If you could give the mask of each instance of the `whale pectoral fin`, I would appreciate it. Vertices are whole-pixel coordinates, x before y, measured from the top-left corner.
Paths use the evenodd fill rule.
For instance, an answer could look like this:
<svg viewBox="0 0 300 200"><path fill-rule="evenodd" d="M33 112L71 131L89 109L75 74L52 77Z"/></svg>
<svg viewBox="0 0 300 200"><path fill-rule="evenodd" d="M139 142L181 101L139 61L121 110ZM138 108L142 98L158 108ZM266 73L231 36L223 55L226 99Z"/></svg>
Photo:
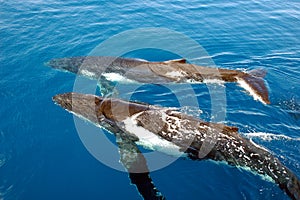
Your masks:
<svg viewBox="0 0 300 200"><path fill-rule="evenodd" d="M145 157L143 155L138 148L133 139L129 139L127 135L121 132L115 134L116 136L117 142L119 149L121 159L120 160L122 164L128 172L131 183L135 185L137 189L141 196L145 199L164 200L165 198L161 193L155 186L151 178Z"/></svg>
<svg viewBox="0 0 300 200"><path fill-rule="evenodd" d="M166 199L157 189L153 183L151 178L149 175L149 173L129 173L129 176L132 184L135 184L139 192L143 198L143 199L148 200L146 199L153 200L164 200Z"/></svg>
<svg viewBox="0 0 300 200"><path fill-rule="evenodd" d="M98 83L97 83L100 89L100 92L103 97L114 97L118 96L119 93L115 86L117 85L113 82L108 80L103 76L102 76L98 79Z"/></svg>
<svg viewBox="0 0 300 200"><path fill-rule="evenodd" d="M182 59L175 59L162 62L167 64L171 63L186 63L187 60L184 58L180 58Z"/></svg>
<svg viewBox="0 0 300 200"><path fill-rule="evenodd" d="M137 172L135 173L142 172L147 172L149 171L147 166L146 161L143 155L138 148L133 139L128 137L129 136L124 133L120 131L117 133L115 133L116 139L116 141L118 145L120 156L120 160L122 164L126 169L129 172Z"/></svg>

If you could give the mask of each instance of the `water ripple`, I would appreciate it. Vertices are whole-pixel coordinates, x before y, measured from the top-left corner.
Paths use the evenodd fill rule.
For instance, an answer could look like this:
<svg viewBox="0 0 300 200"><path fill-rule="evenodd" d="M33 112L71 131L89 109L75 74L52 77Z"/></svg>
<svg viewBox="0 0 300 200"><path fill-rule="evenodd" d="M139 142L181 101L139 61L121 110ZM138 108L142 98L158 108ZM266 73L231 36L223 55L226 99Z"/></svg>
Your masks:
<svg viewBox="0 0 300 200"><path fill-rule="evenodd" d="M203 46L218 67L247 70L263 67L268 71L265 81L269 84L271 104L267 106L255 101L234 83L225 84L226 99L226 124L238 126L240 131L275 152L299 176L300 172L299 161L299 108L300 24L300 4L297 0L285 1L278 0L222 1L195 1L168 0L147 2L143 1L101 1L91 0L83 2L50 0L13 1L1 1L0 19L0 98L4 106L0 107L1 122L0 163L0 172L4 171L5 182L1 175L0 198L10 199L25 198L23 192L30 198L60 197L66 199L76 198L90 194L92 198L102 199L104 195L117 199L127 196L131 199L141 198L128 188L116 193L112 192L110 184L117 188L126 188L122 183L121 177L117 180L115 171L110 171L97 163L86 154L82 156L73 156L82 146L81 142L76 143L76 135L72 138L60 133L73 125L67 122L65 114L51 103L51 97L59 92L71 92L75 76L44 67L43 63L53 58L86 55L101 42L118 33L131 29L145 27L165 27L185 34L198 42ZM286 195L275 185L267 183L250 174L225 166L207 162L195 162L180 161L163 170L164 174L155 180L160 187L172 186L165 191L170 199L182 198L191 199L200 194L203 199L220 199L226 197L230 199L287 199ZM133 96L133 99L163 106L178 107L180 102L191 103L191 98L196 98L200 107L193 105L182 108L183 112L201 117L206 120L211 120L211 95L206 84L197 84L192 86L195 93L186 94L185 86L180 86L172 91L150 86L122 96ZM142 56L163 59L169 58L164 54L146 50ZM200 55L190 60L191 62L205 65L204 58ZM97 180L85 180L87 176L94 178L96 174L108 174ZM39 173L35 173L42 161L47 163ZM172 169L175 173L171 182L169 174ZM60 182L68 183L68 186L60 185ZM68 169L66 173L61 174L63 169ZM218 99L223 94L217 93ZM83 173L86 165L88 170ZM73 192L67 192L71 187ZM44 145L46 149L39 149ZM103 190L99 191L99 184ZM56 122L62 122L59 126ZM61 140L61 146L57 143Z"/></svg>

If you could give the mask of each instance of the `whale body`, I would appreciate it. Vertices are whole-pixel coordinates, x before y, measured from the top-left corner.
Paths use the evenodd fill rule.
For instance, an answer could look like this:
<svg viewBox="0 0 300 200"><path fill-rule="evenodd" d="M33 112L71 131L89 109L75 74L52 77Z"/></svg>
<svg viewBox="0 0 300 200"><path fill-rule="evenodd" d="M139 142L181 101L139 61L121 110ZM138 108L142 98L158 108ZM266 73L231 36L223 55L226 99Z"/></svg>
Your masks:
<svg viewBox="0 0 300 200"><path fill-rule="evenodd" d="M227 82L237 82L255 98L265 104L270 104L268 90L263 79L266 73L265 71L259 70L254 70L247 73L242 71L218 68L205 67L187 63L185 59L172 60L161 62L151 62L142 60L118 57L96 56L83 56L81 57L74 57L53 59L45 63L47 66L85 76L94 79L100 80L104 77L108 80L112 79L116 75L125 79L142 83L153 83L157 84L170 83L195 83L208 82L212 80L215 80Z"/></svg>
<svg viewBox="0 0 300 200"><path fill-rule="evenodd" d="M67 93L54 96L53 101L60 106L70 112L95 124L99 125L112 133L117 130L122 132L122 136L130 140L147 148L164 152L172 155L185 156L194 160L202 160L207 159L217 161L225 162L230 165L249 169L259 174L269 176L292 200L300 200L300 182L296 175L286 167L274 156L269 151L238 134L238 128L217 123L206 122L188 115L181 113L176 110L113 98L105 98L99 96L75 93Z"/></svg>

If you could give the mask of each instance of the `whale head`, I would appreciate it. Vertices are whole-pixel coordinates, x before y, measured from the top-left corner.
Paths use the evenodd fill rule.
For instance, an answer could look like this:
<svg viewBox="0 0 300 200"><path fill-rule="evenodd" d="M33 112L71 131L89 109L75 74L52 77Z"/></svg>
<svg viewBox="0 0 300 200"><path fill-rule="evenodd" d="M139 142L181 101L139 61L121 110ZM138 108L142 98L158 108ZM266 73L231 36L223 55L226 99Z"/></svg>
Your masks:
<svg viewBox="0 0 300 200"><path fill-rule="evenodd" d="M104 119L108 120L112 122L119 122L139 112L144 111L149 109L148 105L125 101L118 99L107 98L93 95L85 94L73 93L72 92L68 93L60 94L56 95L52 98L55 103L68 111L95 123L101 122Z"/></svg>
<svg viewBox="0 0 300 200"><path fill-rule="evenodd" d="M86 95L75 93L63 93L65 94L60 94L56 95L52 98L55 103L68 111L73 113L78 116L86 119L92 122L97 123L103 116L103 114L99 108L103 100L103 98L92 95Z"/></svg>
<svg viewBox="0 0 300 200"><path fill-rule="evenodd" d="M53 59L45 63L45 65L56 69L73 73L77 74L81 66L84 62L85 61L85 57L76 57L75 59L73 58L59 58Z"/></svg>

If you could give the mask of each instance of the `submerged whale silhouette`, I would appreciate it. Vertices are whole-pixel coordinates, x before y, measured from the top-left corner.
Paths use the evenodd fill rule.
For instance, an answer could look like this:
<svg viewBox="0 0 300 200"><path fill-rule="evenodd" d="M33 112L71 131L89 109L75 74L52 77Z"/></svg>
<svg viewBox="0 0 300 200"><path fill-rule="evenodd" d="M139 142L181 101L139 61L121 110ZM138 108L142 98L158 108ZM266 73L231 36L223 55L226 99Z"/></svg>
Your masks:
<svg viewBox="0 0 300 200"><path fill-rule="evenodd" d="M150 62L142 60L116 57L94 56L84 56L82 57L76 57L53 59L45 63L47 65L54 68L67 71L81 75L83 75L93 79L99 79L104 76L108 80L112 79L113 74L116 74L129 80L144 83L182 83L186 82L197 83L213 80L219 80L227 82L237 82L255 98L265 104L270 104L268 90L264 82L263 78L267 72L260 70L255 70L248 73L237 70L234 70L218 68L205 67L187 63L185 59L171 60L163 62Z"/></svg>
<svg viewBox="0 0 300 200"><path fill-rule="evenodd" d="M99 96L74 93L67 93L54 96L53 101L68 111L104 128L113 133L117 130L122 133L123 137L142 145L146 148L151 146L155 150L171 149L178 152L168 152L173 155L175 154L188 157L195 160L199 160L208 159L216 161L224 161L230 165L243 167L259 174L269 176L291 199L300 200L300 182L296 175L286 167L275 157L270 152L238 134L238 128L215 123L210 123L181 113L175 110L112 98L104 98ZM155 137L162 141L155 144L152 142L158 140L148 140L153 137ZM166 145L172 146L172 148L167 147Z"/></svg>

